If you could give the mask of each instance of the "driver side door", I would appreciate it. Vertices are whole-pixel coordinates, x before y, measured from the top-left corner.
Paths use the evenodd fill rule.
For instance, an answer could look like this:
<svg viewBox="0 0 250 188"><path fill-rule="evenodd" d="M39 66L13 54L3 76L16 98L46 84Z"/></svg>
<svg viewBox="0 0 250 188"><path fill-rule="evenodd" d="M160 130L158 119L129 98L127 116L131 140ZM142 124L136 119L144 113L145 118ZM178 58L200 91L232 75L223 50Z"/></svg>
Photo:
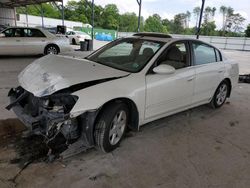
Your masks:
<svg viewBox="0 0 250 188"><path fill-rule="evenodd" d="M23 29L21 28L10 28L8 29L7 29L2 32L4 35L4 37L1 37L0 40L0 55L22 55L24 54L23 41Z"/></svg>
<svg viewBox="0 0 250 188"><path fill-rule="evenodd" d="M170 74L158 74L151 71L146 75L146 101L145 116L145 120L153 120L186 109L191 104L194 91L194 84L195 72L194 67L190 66L190 52L189 47L187 42L182 41L171 44L161 55L156 62L155 66L162 64L167 64L172 66L176 69L174 73Z"/></svg>

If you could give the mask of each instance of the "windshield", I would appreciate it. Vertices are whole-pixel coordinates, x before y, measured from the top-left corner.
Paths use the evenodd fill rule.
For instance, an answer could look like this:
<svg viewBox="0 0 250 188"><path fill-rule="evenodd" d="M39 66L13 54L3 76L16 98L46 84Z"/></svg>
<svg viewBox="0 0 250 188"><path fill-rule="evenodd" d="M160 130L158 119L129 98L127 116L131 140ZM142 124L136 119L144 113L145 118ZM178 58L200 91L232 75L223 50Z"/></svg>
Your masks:
<svg viewBox="0 0 250 188"><path fill-rule="evenodd" d="M90 60L110 67L129 72L139 72L148 62L163 45L164 43L162 42L147 40L135 38L125 38L127 39L122 39L109 44L102 49L98 52L85 58Z"/></svg>

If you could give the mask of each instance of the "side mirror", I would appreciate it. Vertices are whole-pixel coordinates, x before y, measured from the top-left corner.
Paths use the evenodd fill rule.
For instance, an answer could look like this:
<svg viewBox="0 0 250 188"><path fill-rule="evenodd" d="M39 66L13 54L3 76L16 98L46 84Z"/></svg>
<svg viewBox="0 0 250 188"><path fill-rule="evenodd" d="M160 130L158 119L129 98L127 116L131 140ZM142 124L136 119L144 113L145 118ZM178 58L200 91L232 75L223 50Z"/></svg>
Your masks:
<svg viewBox="0 0 250 188"><path fill-rule="evenodd" d="M5 34L4 33L0 33L0 38L6 37L5 36Z"/></svg>
<svg viewBox="0 0 250 188"><path fill-rule="evenodd" d="M165 64L162 64L158 66L153 69L153 72L157 74L173 74L175 72L175 68L169 65Z"/></svg>

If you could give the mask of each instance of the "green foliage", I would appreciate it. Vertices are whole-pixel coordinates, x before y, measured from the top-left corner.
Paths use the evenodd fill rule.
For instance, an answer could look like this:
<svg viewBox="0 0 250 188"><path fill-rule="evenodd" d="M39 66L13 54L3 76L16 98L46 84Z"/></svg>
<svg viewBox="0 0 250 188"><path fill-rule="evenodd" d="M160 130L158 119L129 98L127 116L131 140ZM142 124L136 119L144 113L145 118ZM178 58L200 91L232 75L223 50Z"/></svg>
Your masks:
<svg viewBox="0 0 250 188"><path fill-rule="evenodd" d="M59 10L53 5L49 3L46 3L42 4L44 16L46 17L55 18L61 18L61 14ZM40 12L41 7L38 5L37 7L33 5L29 5L28 7L27 5L27 10L28 14L36 16L41 16L41 10ZM21 14L25 14L26 13L26 9L23 7L19 7L21 8L17 8L17 13Z"/></svg>
<svg viewBox="0 0 250 188"><path fill-rule="evenodd" d="M250 37L250 24L248 24L247 29L245 31L245 35L246 37Z"/></svg>
<svg viewBox="0 0 250 188"><path fill-rule="evenodd" d="M138 23L138 18L135 13L125 13L121 15L120 14L119 25L119 31L128 32L135 32L137 31Z"/></svg>
<svg viewBox="0 0 250 188"><path fill-rule="evenodd" d="M216 26L214 21L210 21L212 22L206 22L205 24L205 21L202 25L201 32L202 35L211 36L216 35L216 30L215 32Z"/></svg>
<svg viewBox="0 0 250 188"><path fill-rule="evenodd" d="M118 29L119 23L119 11L116 5L114 4L109 4L107 5L106 5L103 11L102 15L101 24L100 24L103 28L108 29L116 29L114 30Z"/></svg>
<svg viewBox="0 0 250 188"><path fill-rule="evenodd" d="M154 16L150 16L146 19L144 27L144 31L151 32L157 32L168 33L167 28L167 27L162 24L161 17L157 14L152 15Z"/></svg>

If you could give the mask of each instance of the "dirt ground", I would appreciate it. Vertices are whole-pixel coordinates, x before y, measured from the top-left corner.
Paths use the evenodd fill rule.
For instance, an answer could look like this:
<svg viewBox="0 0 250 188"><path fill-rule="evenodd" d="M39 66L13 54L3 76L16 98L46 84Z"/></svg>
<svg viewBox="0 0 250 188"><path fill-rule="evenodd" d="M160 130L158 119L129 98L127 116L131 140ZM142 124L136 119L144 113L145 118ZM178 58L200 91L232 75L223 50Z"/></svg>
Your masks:
<svg viewBox="0 0 250 188"><path fill-rule="evenodd" d="M21 159L18 155L20 152L16 146L16 141L9 139L1 143L0 152L0 188L15 187L67 187L100 187L104 188L117 187L134 187L136 188L141 187L145 188L149 187L190 188L248 188L250 184L250 144L249 140L250 136L250 118L249 114L250 100L250 84L240 84L238 89L223 107L217 110L213 110L206 106L202 106L191 110L147 124L138 133L128 133L127 137L118 149L111 153L105 154L93 149L70 158L63 161L56 161L52 163L47 163L43 161L35 161L27 166L23 171L19 170L26 164L20 164Z"/></svg>

